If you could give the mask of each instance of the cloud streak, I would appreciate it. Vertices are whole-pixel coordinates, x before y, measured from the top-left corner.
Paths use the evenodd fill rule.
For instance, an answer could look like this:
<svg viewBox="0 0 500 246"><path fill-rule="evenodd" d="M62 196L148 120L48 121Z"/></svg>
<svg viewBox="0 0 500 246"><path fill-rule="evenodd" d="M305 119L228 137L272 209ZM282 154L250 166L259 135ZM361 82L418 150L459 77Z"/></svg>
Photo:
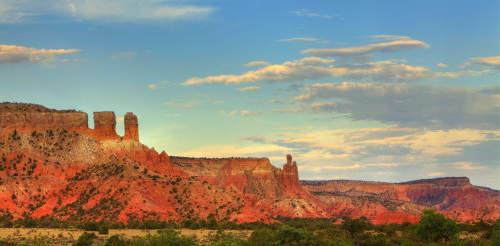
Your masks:
<svg viewBox="0 0 500 246"><path fill-rule="evenodd" d="M315 48L303 50L301 53L304 54L321 57L359 57L368 56L374 53L380 53L393 52L405 50L409 50L429 48L430 46L426 43L422 41L416 40L409 38L400 38L388 42L378 43L365 46L350 47L340 48L325 48L321 49Z"/></svg>
<svg viewBox="0 0 500 246"><path fill-rule="evenodd" d="M28 21L36 16L51 15L63 16L80 20L96 21L119 22L163 21L168 20L196 19L205 17L212 13L215 9L209 6L202 6L174 3L166 1L148 0L110 0L106 1L94 0L50 0L41 2L32 0L24 0L18 1L10 0L6 0L0 3L0 23L16 23Z"/></svg>
<svg viewBox="0 0 500 246"><path fill-rule="evenodd" d="M226 75L210 76L201 78L197 77L193 77L182 83L184 85L192 85L206 83L214 83L237 84L253 82L288 82L328 78L342 77L356 79L367 79L377 81L410 81L419 80L431 76L430 72L427 68L420 66L413 66L391 60L385 61L370 62L361 65L341 66L334 66L335 60L326 58L314 57L306 57L299 60L290 61L280 64L269 65L259 69L250 71L239 75Z"/></svg>
<svg viewBox="0 0 500 246"><path fill-rule="evenodd" d="M261 87L259 86L249 86L247 87L237 88L238 91L246 92L249 91L256 91L261 89Z"/></svg>
<svg viewBox="0 0 500 246"><path fill-rule="evenodd" d="M500 69L500 56L493 56L491 57L482 57L468 58L472 61L471 62L467 62L462 65L462 67L470 66L473 65L480 66L488 68L496 69Z"/></svg>
<svg viewBox="0 0 500 246"><path fill-rule="evenodd" d="M0 44L0 63L16 63L31 62L35 63L42 62L53 62L57 56L75 53L79 51L78 49L40 49L36 48L13 45L4 45Z"/></svg>

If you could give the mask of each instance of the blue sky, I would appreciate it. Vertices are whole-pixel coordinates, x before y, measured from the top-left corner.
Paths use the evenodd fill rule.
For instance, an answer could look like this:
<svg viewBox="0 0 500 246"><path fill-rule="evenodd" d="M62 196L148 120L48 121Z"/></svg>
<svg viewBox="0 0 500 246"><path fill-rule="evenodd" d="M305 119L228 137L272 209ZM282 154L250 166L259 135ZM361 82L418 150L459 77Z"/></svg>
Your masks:
<svg viewBox="0 0 500 246"><path fill-rule="evenodd" d="M88 112L113 109L119 117L130 110L139 116L141 142L173 155L206 156L268 156L276 167L282 165L285 153L291 153L298 162L301 179L357 179L395 182L445 176L468 176L474 184L500 189L499 133L498 129L500 53L500 10L498 1L471 2L467 1L295 1L177 1L148 0L144 1L50 0L41 2L30 0L0 0L0 100L35 103L58 109L76 108ZM117 132L124 132L119 122Z"/></svg>

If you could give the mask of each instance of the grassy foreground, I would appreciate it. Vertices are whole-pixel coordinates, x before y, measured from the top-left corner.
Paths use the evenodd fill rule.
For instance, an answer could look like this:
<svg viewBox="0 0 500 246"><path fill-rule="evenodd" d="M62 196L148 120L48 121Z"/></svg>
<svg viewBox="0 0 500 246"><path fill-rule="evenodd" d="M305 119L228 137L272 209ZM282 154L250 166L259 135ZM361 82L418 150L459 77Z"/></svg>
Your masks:
<svg viewBox="0 0 500 246"><path fill-rule="evenodd" d="M183 225L168 224L164 229L110 229L110 224L89 222L77 228L0 228L0 245L64 245L87 246L96 245L115 246L138 245L142 246L155 245L189 246L200 245L229 246L291 245L303 246L368 245L490 245L500 246L500 220L488 223L482 221L474 224L459 224L431 210L426 210L423 214L420 223L416 224L405 223L401 224L375 225L371 224L364 218L356 219L344 218L341 222L328 219L300 219L280 218L278 223L270 224L255 223L242 225L232 229L228 228L228 224L220 223L205 223L203 229L197 224L198 229L178 228ZM150 223L156 227L160 224Z"/></svg>

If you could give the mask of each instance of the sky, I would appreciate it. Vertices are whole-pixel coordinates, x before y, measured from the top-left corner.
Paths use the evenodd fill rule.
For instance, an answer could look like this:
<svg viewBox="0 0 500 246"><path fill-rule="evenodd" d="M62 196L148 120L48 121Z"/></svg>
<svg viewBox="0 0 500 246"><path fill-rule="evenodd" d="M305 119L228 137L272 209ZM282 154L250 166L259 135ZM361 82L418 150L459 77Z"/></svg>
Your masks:
<svg viewBox="0 0 500 246"><path fill-rule="evenodd" d="M284 1L184 0L45 0L0 0L0 101L34 103L57 109L78 109L89 113L89 126L93 126L90 112L114 110L118 118L117 132L123 134L123 114L133 112L139 117L140 139L144 144L172 155L204 157L269 157L273 165L281 167L288 152L297 160L300 179L350 179L394 182L451 176L468 176L473 184L500 189L500 168L499 147L500 1Z"/></svg>

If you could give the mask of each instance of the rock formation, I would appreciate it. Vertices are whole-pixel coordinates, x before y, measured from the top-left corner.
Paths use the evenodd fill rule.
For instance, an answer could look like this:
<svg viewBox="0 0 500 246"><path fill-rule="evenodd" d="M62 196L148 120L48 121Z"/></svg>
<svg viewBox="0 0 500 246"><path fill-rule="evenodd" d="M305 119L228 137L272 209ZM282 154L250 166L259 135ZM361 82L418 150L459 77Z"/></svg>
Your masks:
<svg viewBox="0 0 500 246"><path fill-rule="evenodd" d="M123 138L115 134L116 118L114 112L94 112L94 129L89 129L87 113L71 110L53 110L39 105L8 103L0 103L0 215L9 214L17 219L25 215L35 217L49 216L61 219L127 221L139 219L170 220L181 220L193 218L205 218L212 213L216 218L239 222L263 221L268 223L276 217L323 217L364 216L376 223L418 221L420 212L423 208L435 208L448 216L464 221L482 219L491 221L500 217L500 192L471 185L466 178L424 180L398 184L350 181L299 181L297 164L289 154L282 168L273 167L268 158L195 158L170 156L165 152L158 153L154 148L149 148L139 142L138 119L133 113L127 113L124 118L125 132Z"/></svg>
<svg viewBox="0 0 500 246"><path fill-rule="evenodd" d="M335 216L341 215L355 217L365 216L375 223L412 222L417 222L422 209L433 208L450 217L460 221L495 220L500 217L500 192L495 190L471 185L468 178L463 177L443 178L419 180L402 183L392 183L357 181L302 181L303 187L328 206L329 213Z"/></svg>
<svg viewBox="0 0 500 246"><path fill-rule="evenodd" d="M127 112L124 117L125 132L124 136L124 140L130 140L139 141L138 123L138 119L137 116L130 112Z"/></svg>
<svg viewBox="0 0 500 246"><path fill-rule="evenodd" d="M114 112L95 112L93 113L94 121L94 133L96 138L100 140L118 140L121 138L117 135L116 130L116 118Z"/></svg>

